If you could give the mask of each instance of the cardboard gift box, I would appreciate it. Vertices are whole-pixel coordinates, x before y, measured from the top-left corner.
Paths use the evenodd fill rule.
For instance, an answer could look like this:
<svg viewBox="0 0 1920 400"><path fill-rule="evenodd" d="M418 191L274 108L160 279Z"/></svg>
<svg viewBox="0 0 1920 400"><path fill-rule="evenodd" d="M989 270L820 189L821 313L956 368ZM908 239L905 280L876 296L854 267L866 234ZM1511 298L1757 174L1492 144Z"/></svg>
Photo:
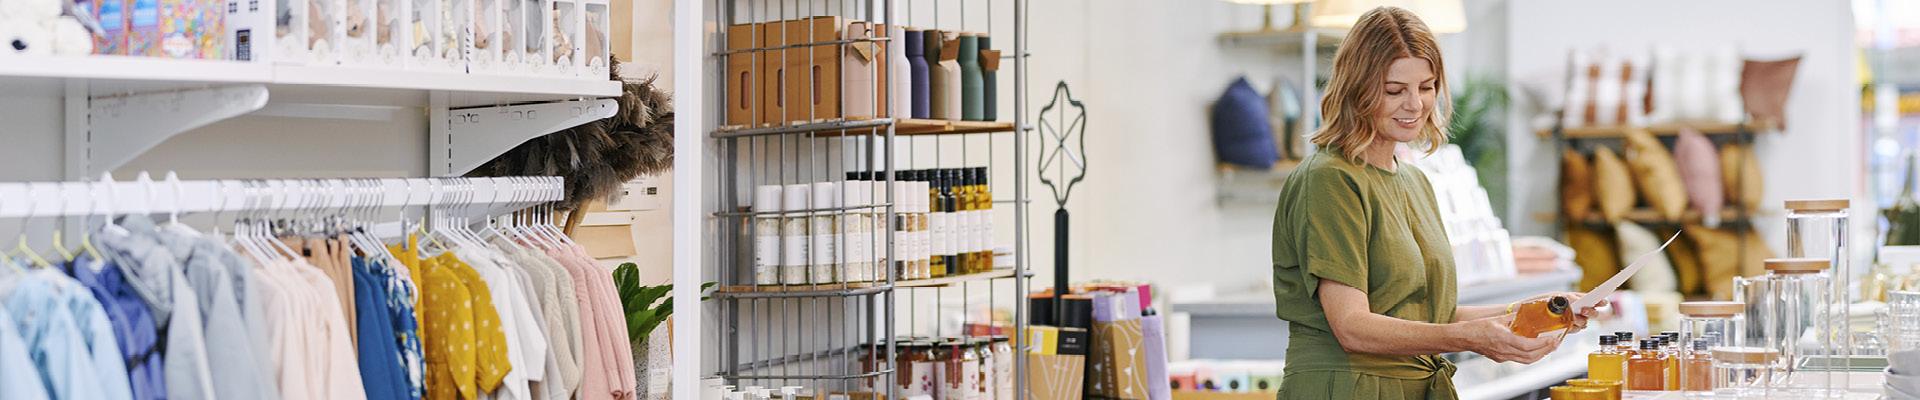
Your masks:
<svg viewBox="0 0 1920 400"><path fill-rule="evenodd" d="M1042 354L1028 353L1028 379L1027 398L1035 400L1077 400L1084 399L1085 356L1078 355Z"/></svg>
<svg viewBox="0 0 1920 400"><path fill-rule="evenodd" d="M739 52L729 54L726 58L726 69L724 83L726 90L726 124L738 126L755 126L768 122L761 101L763 93L768 89L764 83L758 80L768 52ZM766 40L764 24L741 24L728 26L726 50L736 51L753 49Z"/></svg>
<svg viewBox="0 0 1920 400"><path fill-rule="evenodd" d="M779 122L800 123L841 117L840 80L841 45L833 43L840 40L843 23L841 17L824 16L785 22L784 27L786 45L806 45L786 49L784 58L785 68L783 118L776 118Z"/></svg>

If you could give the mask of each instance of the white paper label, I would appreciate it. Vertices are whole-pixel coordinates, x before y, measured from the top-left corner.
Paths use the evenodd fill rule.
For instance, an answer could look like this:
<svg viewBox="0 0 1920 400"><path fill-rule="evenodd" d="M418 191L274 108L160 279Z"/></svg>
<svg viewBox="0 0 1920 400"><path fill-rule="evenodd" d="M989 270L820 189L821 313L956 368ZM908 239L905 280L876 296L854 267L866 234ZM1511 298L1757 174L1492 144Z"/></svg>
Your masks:
<svg viewBox="0 0 1920 400"><path fill-rule="evenodd" d="M789 235L783 237L783 265L782 284L805 284L808 278L807 271L811 255L810 250L810 237L803 235Z"/></svg>
<svg viewBox="0 0 1920 400"><path fill-rule="evenodd" d="M950 213L942 212L931 213L930 226L930 240L929 247L930 255L937 256L948 254L946 239L949 235L952 222L950 217Z"/></svg>
<svg viewBox="0 0 1920 400"><path fill-rule="evenodd" d="M760 235L755 237L755 257L754 262L755 284L768 285L779 284L779 268L781 264L781 236L775 235Z"/></svg>
<svg viewBox="0 0 1920 400"><path fill-rule="evenodd" d="M837 264L840 256L839 249L839 235L835 234L816 234L812 236L811 253L812 265L824 265Z"/></svg>
<svg viewBox="0 0 1920 400"><path fill-rule="evenodd" d="M870 233L866 232L854 232L843 235L846 248L844 263L849 264L870 262L873 259L870 253L871 249L871 240Z"/></svg>
<svg viewBox="0 0 1920 400"><path fill-rule="evenodd" d="M901 396L931 395L935 393L935 382L934 377L936 363L928 362L914 362L910 364L910 369L906 386L900 388Z"/></svg>

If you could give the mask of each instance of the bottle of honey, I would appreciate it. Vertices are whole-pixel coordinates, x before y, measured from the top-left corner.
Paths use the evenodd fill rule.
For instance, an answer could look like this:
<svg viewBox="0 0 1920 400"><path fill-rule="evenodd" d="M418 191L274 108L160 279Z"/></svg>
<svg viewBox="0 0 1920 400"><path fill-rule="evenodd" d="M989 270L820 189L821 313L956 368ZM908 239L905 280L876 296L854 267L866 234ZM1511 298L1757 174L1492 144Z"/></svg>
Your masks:
<svg viewBox="0 0 1920 400"><path fill-rule="evenodd" d="M1667 361L1664 355L1660 350L1659 341L1655 339L1645 339L1640 342L1639 351L1627 361L1627 390L1650 390L1655 391L1666 390Z"/></svg>
<svg viewBox="0 0 1920 400"><path fill-rule="evenodd" d="M1518 335L1533 338L1543 333L1566 328L1572 324L1573 316L1569 309L1570 303L1566 298L1558 296L1534 300L1519 305L1515 316L1510 324L1510 330Z"/></svg>
<svg viewBox="0 0 1920 400"><path fill-rule="evenodd" d="M1625 363L1630 353L1619 351L1618 346L1618 337L1608 335L1599 337L1600 349L1589 354L1588 379L1607 381L1623 381L1625 376Z"/></svg>

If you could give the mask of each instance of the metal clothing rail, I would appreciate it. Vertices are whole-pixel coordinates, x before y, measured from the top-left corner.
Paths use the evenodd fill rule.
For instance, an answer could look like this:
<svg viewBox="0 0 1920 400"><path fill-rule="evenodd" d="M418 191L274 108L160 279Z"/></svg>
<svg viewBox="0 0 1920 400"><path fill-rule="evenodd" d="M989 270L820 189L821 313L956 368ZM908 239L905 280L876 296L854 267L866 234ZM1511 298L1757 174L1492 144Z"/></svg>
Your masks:
<svg viewBox="0 0 1920 400"><path fill-rule="evenodd" d="M383 208L424 206L445 208L455 216L491 216L564 199L563 179L558 177L424 178L222 180L179 181L170 172L166 180L153 181L144 173L134 182L44 182L0 183L0 218L30 218L133 214L184 214L209 212L335 210L376 207Z"/></svg>

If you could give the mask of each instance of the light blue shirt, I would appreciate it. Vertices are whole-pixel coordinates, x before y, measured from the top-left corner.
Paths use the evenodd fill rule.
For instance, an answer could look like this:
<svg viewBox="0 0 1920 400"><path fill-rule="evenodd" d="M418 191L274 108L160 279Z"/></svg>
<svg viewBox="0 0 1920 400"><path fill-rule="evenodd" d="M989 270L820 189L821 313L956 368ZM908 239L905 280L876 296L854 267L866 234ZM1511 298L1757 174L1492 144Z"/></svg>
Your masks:
<svg viewBox="0 0 1920 400"><path fill-rule="evenodd" d="M39 269L15 278L4 295L4 307L11 316L23 343L32 351L33 361L48 392L58 399L123 399L131 397L128 375L110 324L102 307L87 289L77 281L51 269Z"/></svg>
<svg viewBox="0 0 1920 400"><path fill-rule="evenodd" d="M156 228L152 220L143 214L120 217L118 225L126 231L117 232L107 227L94 236L95 243L106 256L120 266L128 282L148 304L156 323L165 334L164 370L165 384L169 399L215 399L204 327L197 294L184 275L178 257L149 233Z"/></svg>
<svg viewBox="0 0 1920 400"><path fill-rule="evenodd" d="M15 325L10 315L4 307L0 307L0 398L23 400L45 400L49 398L39 372L30 356L30 351L16 332Z"/></svg>

